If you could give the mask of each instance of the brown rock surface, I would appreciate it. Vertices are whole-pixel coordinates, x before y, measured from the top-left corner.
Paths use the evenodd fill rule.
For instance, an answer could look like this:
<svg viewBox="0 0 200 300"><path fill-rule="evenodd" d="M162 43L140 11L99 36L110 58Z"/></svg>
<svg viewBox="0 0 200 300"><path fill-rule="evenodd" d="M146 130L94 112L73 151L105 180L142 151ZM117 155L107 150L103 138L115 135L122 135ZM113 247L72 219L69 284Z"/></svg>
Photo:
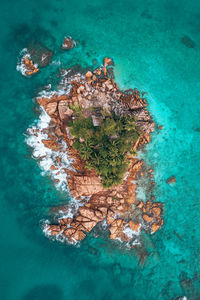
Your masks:
<svg viewBox="0 0 200 300"><path fill-rule="evenodd" d="M154 220L153 217L146 215L148 214L143 214L143 218L145 222L146 221L148 223L154 222L152 221Z"/></svg>
<svg viewBox="0 0 200 300"><path fill-rule="evenodd" d="M51 165L50 169L52 170L56 170L56 169L55 165Z"/></svg>
<svg viewBox="0 0 200 300"><path fill-rule="evenodd" d="M107 66L114 65L114 63L112 59L110 58L105 57L104 60L104 66L106 67Z"/></svg>
<svg viewBox="0 0 200 300"><path fill-rule="evenodd" d="M69 184L72 196L89 196L91 195L99 192L105 190L102 185L101 180L99 177L95 176L89 176L79 175L75 175L72 180L72 183Z"/></svg>
<svg viewBox="0 0 200 300"><path fill-rule="evenodd" d="M170 184L176 183L176 177L174 176L172 176L167 179L167 183Z"/></svg>
<svg viewBox="0 0 200 300"><path fill-rule="evenodd" d="M132 221L128 221L130 222L128 223L130 228L134 231L139 232L140 228L141 225L138 223L136 223L131 220Z"/></svg>
<svg viewBox="0 0 200 300"><path fill-rule="evenodd" d="M39 68L38 68L34 65L32 60L28 58L30 57L28 55L24 55L26 56L22 59L22 63L25 65L26 71L26 75L30 76L38 72L39 72Z"/></svg>
<svg viewBox="0 0 200 300"><path fill-rule="evenodd" d="M46 107L46 110L47 114L51 115L50 116L54 114L56 112L57 108L57 103L55 102L50 102L52 103L48 103Z"/></svg>
<svg viewBox="0 0 200 300"><path fill-rule="evenodd" d="M152 232L155 233L160 227L161 226L155 223L153 223L151 227L152 228Z"/></svg>
<svg viewBox="0 0 200 300"><path fill-rule="evenodd" d="M61 100L58 105L59 116L60 116L61 121L65 120L67 118L72 116L73 112L74 111L69 108L69 104L67 100Z"/></svg>
<svg viewBox="0 0 200 300"><path fill-rule="evenodd" d="M57 225L47 225L49 226L48 229L52 236L53 235L54 236L60 234L62 232L63 228L61 226Z"/></svg>
<svg viewBox="0 0 200 300"><path fill-rule="evenodd" d="M72 236L76 241L80 241L84 239L86 235L85 235L83 231L79 230L77 230Z"/></svg>
<svg viewBox="0 0 200 300"><path fill-rule="evenodd" d="M69 37L66 37L62 45L62 49L65 50L69 50L74 48L76 44L76 43L72 38L68 36Z"/></svg>
<svg viewBox="0 0 200 300"><path fill-rule="evenodd" d="M121 233L123 232L124 226L123 226L125 222L124 221L120 219L117 219L113 222L112 223L109 230L110 230L110 238L112 239L116 239L120 234Z"/></svg>
<svg viewBox="0 0 200 300"><path fill-rule="evenodd" d="M56 142L52 140L47 140L43 139L42 142L46 147L52 150L57 151L58 151L59 147L59 144Z"/></svg>
<svg viewBox="0 0 200 300"><path fill-rule="evenodd" d="M87 79L90 79L93 75L91 71L88 71L85 75L86 80Z"/></svg>

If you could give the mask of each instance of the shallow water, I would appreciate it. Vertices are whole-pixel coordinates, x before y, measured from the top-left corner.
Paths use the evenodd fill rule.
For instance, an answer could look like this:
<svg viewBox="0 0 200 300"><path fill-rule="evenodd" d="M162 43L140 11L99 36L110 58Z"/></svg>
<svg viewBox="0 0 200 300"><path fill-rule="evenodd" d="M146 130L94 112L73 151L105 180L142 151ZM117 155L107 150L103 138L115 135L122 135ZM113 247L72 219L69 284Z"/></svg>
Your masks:
<svg viewBox="0 0 200 300"><path fill-rule="evenodd" d="M11 1L3 1L0 6L1 40L0 46L1 62L0 84L1 102L0 134L1 172L0 206L1 228L0 251L0 299L6 300L67 299L94 299L169 300L182 295L191 300L200 300L200 205L199 201L200 157L199 143L200 135L200 80L200 2L193 0L114 1L97 0L49 1ZM163 201L165 208L164 227L153 236L142 235L145 248L138 258L135 252L121 249L105 237L96 239L91 235L83 242L79 248L50 241L44 236L39 225L42 219L48 218L48 208L66 202L66 195L55 190L50 178L41 175L41 171L25 142L25 132L38 116L38 108L32 99L43 85L50 83L56 84L55 75L59 68L79 64L85 67L92 66L95 58L100 64L104 56L112 57L115 62L116 80L122 88L138 88L148 93L149 108L156 122L163 125L163 130L153 134L152 141L148 146L144 155L150 166L154 168L156 181L155 193L157 201ZM44 43L54 52L53 63L31 78L26 78L16 71L17 59L21 50L33 40ZM59 51L64 35L70 35L79 41L79 47L69 52ZM166 178L176 175L177 181L175 186L166 185Z"/></svg>

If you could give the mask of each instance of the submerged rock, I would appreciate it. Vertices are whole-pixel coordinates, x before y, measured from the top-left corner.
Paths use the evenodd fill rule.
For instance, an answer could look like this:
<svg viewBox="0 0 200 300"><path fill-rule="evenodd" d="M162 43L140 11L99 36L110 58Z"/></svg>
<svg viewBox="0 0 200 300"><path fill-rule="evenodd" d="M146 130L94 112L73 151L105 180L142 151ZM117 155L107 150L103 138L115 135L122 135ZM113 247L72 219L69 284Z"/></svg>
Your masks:
<svg viewBox="0 0 200 300"><path fill-rule="evenodd" d="M40 44L35 41L28 45L28 52L35 63L40 67L44 67L48 65L51 61L51 60L53 53L51 50Z"/></svg>
<svg viewBox="0 0 200 300"><path fill-rule="evenodd" d="M184 35L186 36L184 36L181 38L181 42L187 47L190 48L194 48L196 46L194 41L188 36Z"/></svg>
<svg viewBox="0 0 200 300"><path fill-rule="evenodd" d="M172 184L176 183L176 177L174 176L172 176L168 178L167 181L168 184Z"/></svg>
<svg viewBox="0 0 200 300"><path fill-rule="evenodd" d="M104 66L106 67L107 66L111 66L112 65L113 67L114 63L113 60L110 58L105 57L104 60Z"/></svg>
<svg viewBox="0 0 200 300"><path fill-rule="evenodd" d="M178 297L171 299L174 300L187 300L189 299L185 296L178 296Z"/></svg>
<svg viewBox="0 0 200 300"><path fill-rule="evenodd" d="M76 42L69 36L67 37L66 37L63 43L61 48L64 50L68 50L72 49L76 46Z"/></svg>

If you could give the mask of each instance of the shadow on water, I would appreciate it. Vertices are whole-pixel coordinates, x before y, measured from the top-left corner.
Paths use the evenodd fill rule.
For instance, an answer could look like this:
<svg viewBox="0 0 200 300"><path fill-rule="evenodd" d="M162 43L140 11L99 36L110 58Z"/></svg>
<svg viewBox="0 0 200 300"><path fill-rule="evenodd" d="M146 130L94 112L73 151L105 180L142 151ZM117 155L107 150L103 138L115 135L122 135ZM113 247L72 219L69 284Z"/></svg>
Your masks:
<svg viewBox="0 0 200 300"><path fill-rule="evenodd" d="M50 47L54 48L56 43L56 38L51 35L50 31L43 28L37 24L34 27L32 23L31 27L28 23L24 22L25 23L17 24L12 24L9 29L9 34L5 42L5 47L7 50L9 46L14 43L16 47L21 48L27 47L28 44L33 41L37 41L39 44L43 44L43 42Z"/></svg>
<svg viewBox="0 0 200 300"><path fill-rule="evenodd" d="M31 289L23 296L22 300L47 300L45 299L52 300L63 300L64 298L63 292L61 288L59 286L52 284L48 284L44 285L39 285Z"/></svg>
<svg viewBox="0 0 200 300"><path fill-rule="evenodd" d="M185 35L185 37L184 35L181 39L181 43L185 45L186 47L191 48L195 48L196 44L195 43L190 37Z"/></svg>
<svg viewBox="0 0 200 300"><path fill-rule="evenodd" d="M145 9L141 14L141 17L147 19L152 19L152 16L150 12L149 14L149 11Z"/></svg>

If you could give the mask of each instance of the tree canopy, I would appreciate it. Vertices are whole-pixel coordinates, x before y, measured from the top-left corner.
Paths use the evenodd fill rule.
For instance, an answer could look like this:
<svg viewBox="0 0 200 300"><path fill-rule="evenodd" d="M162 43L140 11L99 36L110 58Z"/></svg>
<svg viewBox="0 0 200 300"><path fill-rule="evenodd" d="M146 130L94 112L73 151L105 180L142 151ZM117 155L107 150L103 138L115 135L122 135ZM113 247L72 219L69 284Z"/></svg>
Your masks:
<svg viewBox="0 0 200 300"><path fill-rule="evenodd" d="M93 126L92 117L84 118L80 112L74 121L69 124L70 128L70 132L76 139L72 146L79 151L80 155L86 162L86 167L90 169L94 168L101 178L104 187L110 187L116 184L120 184L128 167L128 162L126 158L126 154L137 140L140 134L139 129L137 128L135 120L133 116L128 116L120 117L114 114L107 116L101 121L100 126Z"/></svg>

